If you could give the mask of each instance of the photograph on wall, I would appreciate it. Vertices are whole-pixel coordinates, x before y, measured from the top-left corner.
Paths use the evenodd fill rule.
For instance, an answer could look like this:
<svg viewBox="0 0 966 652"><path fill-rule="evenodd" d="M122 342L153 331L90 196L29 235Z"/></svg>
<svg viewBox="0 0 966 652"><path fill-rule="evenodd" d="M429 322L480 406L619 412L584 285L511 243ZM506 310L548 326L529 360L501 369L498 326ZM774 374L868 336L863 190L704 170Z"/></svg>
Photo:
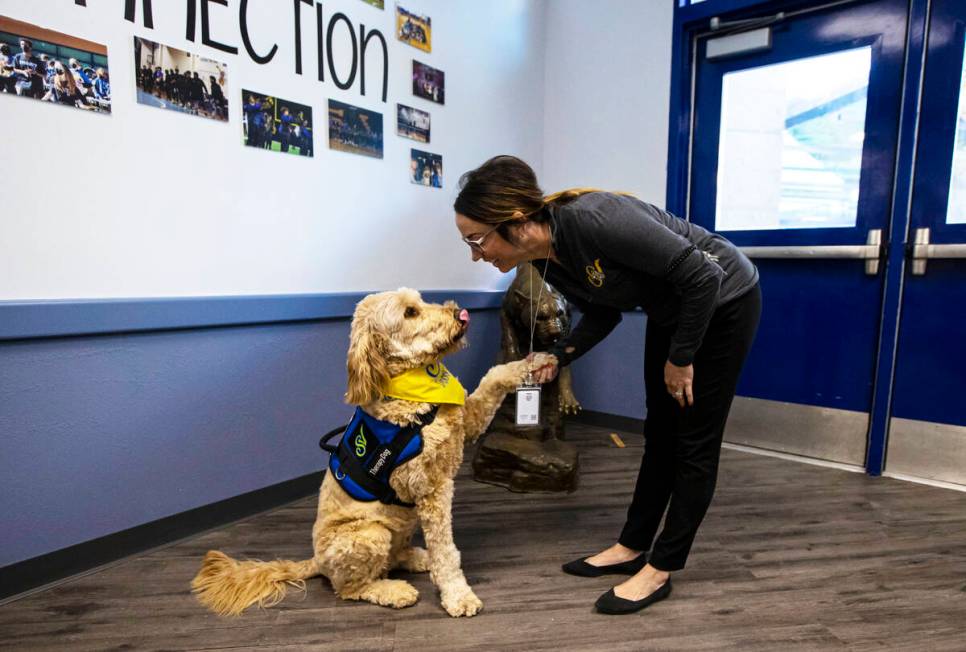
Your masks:
<svg viewBox="0 0 966 652"><path fill-rule="evenodd" d="M242 89L244 145L272 151L313 157L313 133L312 110L309 106L248 90Z"/></svg>
<svg viewBox="0 0 966 652"><path fill-rule="evenodd" d="M397 134L423 143L430 143L430 125L431 121L429 113L415 108L400 104L397 104Z"/></svg>
<svg viewBox="0 0 966 652"><path fill-rule="evenodd" d="M396 38L401 41L426 52L431 52L431 19L427 16L422 16L411 12L396 4Z"/></svg>
<svg viewBox="0 0 966 652"><path fill-rule="evenodd" d="M379 158L383 158L383 114L329 99L328 103L329 119L329 145L331 149Z"/></svg>
<svg viewBox="0 0 966 652"><path fill-rule="evenodd" d="M443 174L442 159L441 155L434 154L416 149L411 149L410 175L411 183L438 188L442 188L443 182Z"/></svg>
<svg viewBox="0 0 966 652"><path fill-rule="evenodd" d="M384 9L384 0L363 0L365 3L370 5L379 9Z"/></svg>
<svg viewBox="0 0 966 652"><path fill-rule="evenodd" d="M106 46L0 15L0 93L19 96L94 112L111 113L111 90Z"/></svg>
<svg viewBox="0 0 966 652"><path fill-rule="evenodd" d="M142 104L221 121L228 121L228 100L224 92L227 82L227 65L139 37L134 37L134 47L137 93L137 101Z"/></svg>
<svg viewBox="0 0 966 652"><path fill-rule="evenodd" d="M417 96L440 104L444 104L445 81L444 76L444 72L415 60L413 60L412 78L413 84L413 94Z"/></svg>

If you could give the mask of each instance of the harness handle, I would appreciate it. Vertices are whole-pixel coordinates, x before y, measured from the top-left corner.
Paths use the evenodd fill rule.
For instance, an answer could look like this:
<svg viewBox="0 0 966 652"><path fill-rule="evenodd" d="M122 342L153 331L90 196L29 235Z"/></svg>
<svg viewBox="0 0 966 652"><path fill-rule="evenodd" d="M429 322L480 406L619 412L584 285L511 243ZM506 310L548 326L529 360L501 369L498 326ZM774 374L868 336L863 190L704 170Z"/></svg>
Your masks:
<svg viewBox="0 0 966 652"><path fill-rule="evenodd" d="M348 423L331 430L320 438L319 445L322 450L331 454L335 454L338 450L338 447L327 443L337 435L342 434L350 424Z"/></svg>

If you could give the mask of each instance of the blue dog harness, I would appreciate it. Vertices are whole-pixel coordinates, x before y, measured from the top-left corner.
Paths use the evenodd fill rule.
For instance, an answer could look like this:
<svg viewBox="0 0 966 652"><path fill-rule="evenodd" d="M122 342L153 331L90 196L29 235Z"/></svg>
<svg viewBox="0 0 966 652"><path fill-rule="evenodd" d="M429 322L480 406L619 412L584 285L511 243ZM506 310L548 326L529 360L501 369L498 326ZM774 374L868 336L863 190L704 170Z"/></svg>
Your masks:
<svg viewBox="0 0 966 652"><path fill-rule="evenodd" d="M439 406L434 406L430 412L421 416L417 425L402 427L373 417L357 407L352 419L345 429L338 428L326 434L320 441L320 447L330 453L329 469L343 490L357 500L367 502L377 501L407 507L414 507L411 503L402 502L389 484L389 478L393 470L421 453L423 445L422 428L434 421ZM329 445L328 441L340 433L344 433L338 446Z"/></svg>

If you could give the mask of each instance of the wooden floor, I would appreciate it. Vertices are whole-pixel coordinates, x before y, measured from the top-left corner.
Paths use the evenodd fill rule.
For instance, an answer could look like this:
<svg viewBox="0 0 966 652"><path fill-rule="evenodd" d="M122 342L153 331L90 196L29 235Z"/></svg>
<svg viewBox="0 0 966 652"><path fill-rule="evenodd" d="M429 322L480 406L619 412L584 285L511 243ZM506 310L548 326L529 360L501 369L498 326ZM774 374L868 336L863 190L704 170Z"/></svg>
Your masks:
<svg viewBox="0 0 966 652"><path fill-rule="evenodd" d="M206 613L189 594L188 585L204 552L215 547L236 556L301 559L308 556L316 500L309 498L121 563L0 607L0 648L20 650L212 650L724 650L966 650L966 494L725 449L718 491L685 571L676 574L672 599L632 616L612 617L593 613L592 602L615 582L614 578L582 579L561 574L559 564L612 543L620 529L641 453L641 437L626 434L627 448L615 448L606 430L574 425L570 436L581 448L581 488L572 495L520 495L471 481L465 464L457 484L454 523L466 575L485 605L483 613L472 619L452 619L443 612L427 575L406 575L422 593L418 605L401 611L336 600L326 579L311 580L304 596L296 592L271 610L251 610L236 620Z"/></svg>

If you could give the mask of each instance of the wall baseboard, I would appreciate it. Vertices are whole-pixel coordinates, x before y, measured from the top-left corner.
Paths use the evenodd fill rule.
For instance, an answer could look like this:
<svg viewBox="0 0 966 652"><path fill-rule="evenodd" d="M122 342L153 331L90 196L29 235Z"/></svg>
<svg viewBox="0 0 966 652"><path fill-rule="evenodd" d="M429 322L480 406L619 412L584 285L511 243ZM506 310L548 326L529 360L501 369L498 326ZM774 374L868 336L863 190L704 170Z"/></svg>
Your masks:
<svg viewBox="0 0 966 652"><path fill-rule="evenodd" d="M589 410L584 410L575 415L570 418L574 421L580 423L617 430L637 435L643 435L644 420L636 418Z"/></svg>
<svg viewBox="0 0 966 652"><path fill-rule="evenodd" d="M215 528L311 495L319 490L322 472L316 472L151 522L0 568L0 604L14 600L31 590L147 550Z"/></svg>

